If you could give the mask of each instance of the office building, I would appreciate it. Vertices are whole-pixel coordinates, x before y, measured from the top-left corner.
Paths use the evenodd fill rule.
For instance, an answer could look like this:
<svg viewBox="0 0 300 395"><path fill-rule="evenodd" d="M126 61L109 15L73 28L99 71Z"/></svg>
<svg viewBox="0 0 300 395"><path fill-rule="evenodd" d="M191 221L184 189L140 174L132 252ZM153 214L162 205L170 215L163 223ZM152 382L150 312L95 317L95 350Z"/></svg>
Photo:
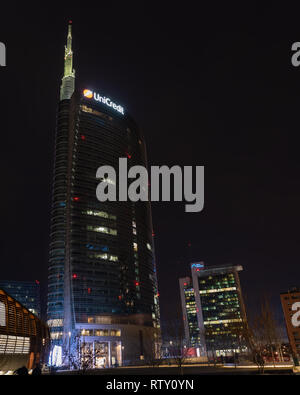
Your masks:
<svg viewBox="0 0 300 395"><path fill-rule="evenodd" d="M243 328L246 322L246 316L238 273L242 270L242 266L223 265L221 266L205 266L203 262L199 262L191 264L191 277L181 278L179 282L186 341L189 345L200 349L201 353L214 352L217 356L224 355L239 351L244 345L240 343L241 336Z"/></svg>
<svg viewBox="0 0 300 395"><path fill-rule="evenodd" d="M61 99L58 106L51 220L51 238L49 264L48 309L48 320L51 331L51 337L59 344L78 332L82 333L86 343L92 344L93 349L99 349L101 356L96 366L111 366L116 360L119 365L125 361L128 363L145 358L146 343L152 343L150 348L157 349L160 332L159 307L150 202L125 201L107 202L98 202L96 195L96 189L99 182L96 178L96 171L100 166L109 165L118 170L119 158L127 158L128 166L141 165L146 166L146 150L144 138L135 122L122 106L95 88L80 86L73 89L72 38L71 26L69 23L68 40L65 59L65 73L61 87ZM115 182L107 177L106 182L110 184Z"/></svg>

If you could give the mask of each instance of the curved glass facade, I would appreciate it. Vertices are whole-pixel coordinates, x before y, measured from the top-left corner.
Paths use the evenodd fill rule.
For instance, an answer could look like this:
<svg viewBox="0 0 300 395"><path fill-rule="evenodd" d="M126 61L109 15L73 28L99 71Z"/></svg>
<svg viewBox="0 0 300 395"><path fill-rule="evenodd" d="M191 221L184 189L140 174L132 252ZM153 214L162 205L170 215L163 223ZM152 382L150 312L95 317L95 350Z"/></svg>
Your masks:
<svg viewBox="0 0 300 395"><path fill-rule="evenodd" d="M91 322L99 317L108 316L127 316L139 314L155 328L159 328L159 307L152 232L151 209L149 202L98 202L96 195L96 188L99 182L96 178L97 168L106 164L112 166L118 175L119 158L128 158L128 167L136 165L146 166L146 151L144 139L135 123L128 114L124 115L102 103L86 98L79 92L75 92L70 100L60 101L57 120L56 151L53 184L53 190L49 271L48 318L59 323L52 330L54 338L59 338L63 331L71 330L79 323ZM61 324L64 319L64 330Z"/></svg>
<svg viewBox="0 0 300 395"><path fill-rule="evenodd" d="M68 136L69 114L69 100L60 101L57 118L57 125L55 147L55 157L53 179L51 219L50 242L49 264L48 275L48 319L50 320L51 334L52 337L61 337L64 313L64 277L65 255L66 221L67 182L68 154ZM53 334L58 331L57 335Z"/></svg>

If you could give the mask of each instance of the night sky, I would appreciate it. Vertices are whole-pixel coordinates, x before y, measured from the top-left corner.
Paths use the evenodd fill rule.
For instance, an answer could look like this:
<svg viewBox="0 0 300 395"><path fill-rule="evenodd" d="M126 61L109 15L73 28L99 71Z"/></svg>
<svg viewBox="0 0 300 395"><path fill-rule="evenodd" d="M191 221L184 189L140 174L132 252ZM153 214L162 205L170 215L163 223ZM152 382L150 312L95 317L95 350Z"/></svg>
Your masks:
<svg viewBox="0 0 300 395"><path fill-rule="evenodd" d="M175 7L174 2L102 2L84 2L84 7L47 5L32 6L28 3L14 6L1 5L0 22L0 41L7 45L7 67L0 67L1 193L1 218L0 245L1 279L40 280L45 290L47 277L51 184L54 148L55 122L68 21L73 20L73 48L77 82L100 91L122 105L136 120L146 138L149 165L205 165L205 209L199 213L185 213L184 203L153 203L153 219L162 319L174 319L178 313L179 297L178 278L189 274L188 262L204 260L208 266L228 263L244 265L241 281L248 307L252 308L263 294L269 294L279 315L281 315L279 293L293 286L300 286L300 160L299 153L300 69L291 65L291 45L300 39L300 9L273 5L269 8L255 5L232 8L215 4L210 8L202 2L200 8L193 8L189 1Z"/></svg>

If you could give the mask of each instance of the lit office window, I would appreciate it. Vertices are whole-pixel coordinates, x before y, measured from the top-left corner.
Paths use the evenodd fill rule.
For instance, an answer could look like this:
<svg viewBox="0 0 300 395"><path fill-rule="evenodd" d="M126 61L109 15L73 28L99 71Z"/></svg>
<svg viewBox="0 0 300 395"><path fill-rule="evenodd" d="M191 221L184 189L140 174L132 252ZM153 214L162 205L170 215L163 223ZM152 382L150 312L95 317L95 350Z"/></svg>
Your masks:
<svg viewBox="0 0 300 395"><path fill-rule="evenodd" d="M88 257L92 259L94 258L98 259L107 260L113 262L117 262L118 260L118 256L107 254L96 253L92 255L88 255Z"/></svg>
<svg viewBox="0 0 300 395"><path fill-rule="evenodd" d="M117 235L117 230L115 229L110 228L102 226L94 226L88 225L87 228L87 230L101 233L113 235Z"/></svg>
<svg viewBox="0 0 300 395"><path fill-rule="evenodd" d="M92 210L85 210L87 211L83 211L83 214L94 216L96 216L109 219L116 220L117 217L114 215L108 213L104 211Z"/></svg>
<svg viewBox="0 0 300 395"><path fill-rule="evenodd" d="M51 319L47 321L48 326L51 328L58 327L62 327L63 325L63 319Z"/></svg>

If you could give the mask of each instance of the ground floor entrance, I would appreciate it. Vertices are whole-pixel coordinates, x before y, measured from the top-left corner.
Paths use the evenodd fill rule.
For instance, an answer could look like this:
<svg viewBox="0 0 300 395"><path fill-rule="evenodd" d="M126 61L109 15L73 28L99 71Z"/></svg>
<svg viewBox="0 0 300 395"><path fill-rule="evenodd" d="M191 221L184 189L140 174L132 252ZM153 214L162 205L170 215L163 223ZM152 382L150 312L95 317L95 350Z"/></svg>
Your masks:
<svg viewBox="0 0 300 395"><path fill-rule="evenodd" d="M105 341L95 340L87 342L83 341L81 344L81 362L84 364L89 364L93 368L104 368L117 367L122 365L122 345L120 341Z"/></svg>

